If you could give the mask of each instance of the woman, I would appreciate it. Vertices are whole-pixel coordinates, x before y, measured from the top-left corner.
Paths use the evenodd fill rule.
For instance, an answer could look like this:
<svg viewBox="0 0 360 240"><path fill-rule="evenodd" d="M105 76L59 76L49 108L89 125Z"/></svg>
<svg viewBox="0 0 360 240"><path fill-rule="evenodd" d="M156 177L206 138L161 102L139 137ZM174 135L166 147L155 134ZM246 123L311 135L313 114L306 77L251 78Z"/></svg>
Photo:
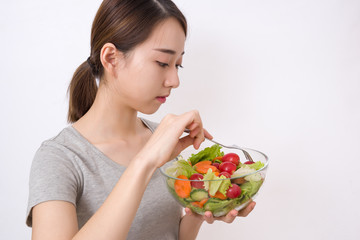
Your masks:
<svg viewBox="0 0 360 240"><path fill-rule="evenodd" d="M154 113L166 100L172 89L179 86L178 68L181 67L187 28L186 19L171 0L106 0L100 6L93 23L91 35L91 53L89 58L77 69L69 86L70 100L68 118L72 125L66 128L55 137L43 143L37 152L32 165L30 180L30 188L27 224L33 228L33 239L179 239L195 239L202 222L212 223L215 219L209 211L203 217L186 209L186 215L182 216L181 208L166 192L158 168L178 155L182 150L191 145L198 148L205 137L212 138L204 129L198 111L192 111L179 115L167 115L159 125L137 117L137 111L147 114ZM246 216L256 204L252 203L240 213L233 209L227 216L217 219L231 223L236 216ZM190 135L181 137L185 128L190 129Z"/></svg>

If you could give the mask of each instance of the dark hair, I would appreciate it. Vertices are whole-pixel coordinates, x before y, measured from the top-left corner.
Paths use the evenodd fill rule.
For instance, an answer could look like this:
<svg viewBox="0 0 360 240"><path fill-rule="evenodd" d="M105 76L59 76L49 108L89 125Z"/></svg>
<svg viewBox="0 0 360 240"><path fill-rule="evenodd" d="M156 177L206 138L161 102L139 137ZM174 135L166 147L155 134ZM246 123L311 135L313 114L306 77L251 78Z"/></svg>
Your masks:
<svg viewBox="0 0 360 240"><path fill-rule="evenodd" d="M117 49L125 54L144 41L148 38L151 32L158 23L168 18L173 17L179 21L186 35L187 33L187 23L184 16L174 3L170 0L104 0L98 10L92 25L91 36L91 50L90 57L77 68L73 76L68 89L69 99L68 122L72 123L76 121L84 115L90 108L94 102L97 91L96 77L100 80L103 74L103 67L100 60L100 52L105 43L113 43Z"/></svg>

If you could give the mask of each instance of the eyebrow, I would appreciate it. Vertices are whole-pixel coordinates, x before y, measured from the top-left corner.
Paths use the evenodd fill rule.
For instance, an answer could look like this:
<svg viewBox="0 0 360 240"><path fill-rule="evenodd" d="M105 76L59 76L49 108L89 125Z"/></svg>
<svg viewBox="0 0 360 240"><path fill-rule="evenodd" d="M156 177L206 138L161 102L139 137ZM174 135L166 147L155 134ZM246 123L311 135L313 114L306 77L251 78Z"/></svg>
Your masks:
<svg viewBox="0 0 360 240"><path fill-rule="evenodd" d="M174 55L176 54L176 51L169 49L158 48L154 49L154 50L169 54ZM186 52L182 52L181 55L184 55L185 53Z"/></svg>

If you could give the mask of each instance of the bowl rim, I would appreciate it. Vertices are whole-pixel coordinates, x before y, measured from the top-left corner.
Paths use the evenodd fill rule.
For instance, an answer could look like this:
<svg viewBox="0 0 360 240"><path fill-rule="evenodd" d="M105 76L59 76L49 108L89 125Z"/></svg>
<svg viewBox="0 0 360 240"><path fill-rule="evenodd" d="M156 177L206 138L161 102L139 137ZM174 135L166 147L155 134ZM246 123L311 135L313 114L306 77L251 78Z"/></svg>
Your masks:
<svg viewBox="0 0 360 240"><path fill-rule="evenodd" d="M166 163L162 166L159 168L161 173L162 174L166 177L171 178L177 180L187 181L196 182L204 182L217 181L230 180L242 178L247 176L252 175L261 171L267 169L269 162L269 157L264 153L260 151L250 148L243 148L244 150L248 150L256 152L264 156L266 162L265 163L263 167L253 172L235 177L222 179L204 180L197 180L183 179L175 177L170 176L165 173L164 167ZM179 156L181 156L181 154L180 153L177 157L167 162L168 163L177 161Z"/></svg>

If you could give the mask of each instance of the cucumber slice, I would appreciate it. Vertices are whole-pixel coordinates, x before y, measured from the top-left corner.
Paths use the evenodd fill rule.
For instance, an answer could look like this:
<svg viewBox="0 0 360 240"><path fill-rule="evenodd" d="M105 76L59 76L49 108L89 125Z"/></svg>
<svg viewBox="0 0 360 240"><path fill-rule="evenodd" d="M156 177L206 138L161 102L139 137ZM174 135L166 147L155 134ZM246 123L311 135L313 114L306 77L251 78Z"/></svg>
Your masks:
<svg viewBox="0 0 360 240"><path fill-rule="evenodd" d="M195 201L200 201L204 199L209 197L207 191L203 189L195 189L191 191L190 195L191 199L193 199Z"/></svg>
<svg viewBox="0 0 360 240"><path fill-rule="evenodd" d="M187 197L189 198L184 198L183 200L188 203L190 203L194 201L191 197Z"/></svg>

